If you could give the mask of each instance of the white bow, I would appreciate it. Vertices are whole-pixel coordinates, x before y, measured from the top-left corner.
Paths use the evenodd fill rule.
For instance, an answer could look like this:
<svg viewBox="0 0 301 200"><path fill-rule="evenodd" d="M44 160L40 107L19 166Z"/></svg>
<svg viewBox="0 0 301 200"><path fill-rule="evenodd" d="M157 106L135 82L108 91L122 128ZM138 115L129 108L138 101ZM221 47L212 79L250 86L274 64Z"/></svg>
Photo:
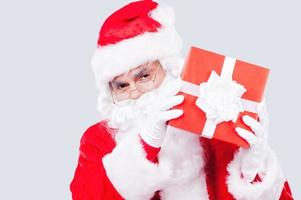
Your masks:
<svg viewBox="0 0 301 200"><path fill-rule="evenodd" d="M220 76L213 70L207 82L201 83L199 89L199 97L197 98L196 105L202 110L206 113L206 117L207 119L202 135L209 138L212 138L217 124L218 124L224 121L231 121L236 122L240 112L244 111L241 98L246 91L245 87L232 80L232 78L229 74Z"/></svg>

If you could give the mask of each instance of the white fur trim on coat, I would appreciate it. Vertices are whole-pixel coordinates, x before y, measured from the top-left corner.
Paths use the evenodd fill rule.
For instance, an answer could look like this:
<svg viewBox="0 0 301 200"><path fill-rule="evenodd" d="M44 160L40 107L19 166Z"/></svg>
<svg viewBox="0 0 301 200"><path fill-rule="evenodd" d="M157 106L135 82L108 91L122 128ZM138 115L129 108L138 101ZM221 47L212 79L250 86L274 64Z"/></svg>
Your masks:
<svg viewBox="0 0 301 200"><path fill-rule="evenodd" d="M172 177L169 181L161 190L161 200L209 200L208 193L206 183L206 175L204 169L203 150L199 140L199 136L194 134L188 133L187 131L180 129L174 127L168 126L166 136L160 152L158 158L159 162L164 161L168 163L172 163L171 165L173 168Z"/></svg>
<svg viewBox="0 0 301 200"><path fill-rule="evenodd" d="M174 14L172 9L166 6L158 5L156 9L150 15L162 25L157 32L146 32L135 37L123 40L117 43L104 46L99 46L95 51L91 61L92 68L94 72L97 87L100 88L101 84L106 84L116 76L121 74L140 65L149 61L162 59L179 55L182 47L182 41L174 26Z"/></svg>
<svg viewBox="0 0 301 200"><path fill-rule="evenodd" d="M163 189L160 194L162 200L209 200L206 183L206 174L203 172L201 172L200 175L195 178L184 183L174 184L170 185L170 186Z"/></svg>
<svg viewBox="0 0 301 200"><path fill-rule="evenodd" d="M144 200L151 199L155 192L161 188L165 185L164 181L171 176L171 168L168 164L163 161L158 164L152 163L146 158L146 154L140 141L140 138L138 134L129 134L128 136L120 141L110 154L108 154L102 159L104 167L106 171L108 177L116 189L125 199L130 200Z"/></svg>
<svg viewBox="0 0 301 200"><path fill-rule="evenodd" d="M240 200L279 200L281 193L285 180L280 166L279 165L278 160L274 152L268 146L268 155L265 161L265 166L260 176L262 180L261 182L250 183L243 179L241 175L241 171L242 151L238 150L235 154L234 158L228 165L227 169L229 173L227 179L228 191L233 195L235 199Z"/></svg>

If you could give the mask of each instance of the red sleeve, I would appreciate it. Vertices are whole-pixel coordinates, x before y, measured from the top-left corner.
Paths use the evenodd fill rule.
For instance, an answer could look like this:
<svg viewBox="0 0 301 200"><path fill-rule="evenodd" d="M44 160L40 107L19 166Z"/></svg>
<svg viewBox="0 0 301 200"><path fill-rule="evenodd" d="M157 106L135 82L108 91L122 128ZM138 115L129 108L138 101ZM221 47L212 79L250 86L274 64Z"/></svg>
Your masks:
<svg viewBox="0 0 301 200"><path fill-rule="evenodd" d="M114 140L110 137L105 128L101 126L101 123L99 123L86 130L81 140L80 144L78 164L74 174L74 177L70 185L70 189L72 194L72 200L98 200L102 199L119 200L123 199L113 186L109 180L105 172L102 162L102 157L108 153L110 153L115 146Z"/></svg>
<svg viewBox="0 0 301 200"><path fill-rule="evenodd" d="M292 195L291 190L287 181L284 183L284 186L279 200L292 200L294 199Z"/></svg>
<svg viewBox="0 0 301 200"><path fill-rule="evenodd" d="M280 196L279 200L293 200L293 199L292 195L291 190L287 181L284 184L281 195ZM251 183L256 182L261 182L261 179L259 175L257 174L253 182Z"/></svg>
<svg viewBox="0 0 301 200"><path fill-rule="evenodd" d="M159 148L151 146L147 143L140 137L141 142L146 153L146 158L150 161L154 163L158 163L158 161L157 156L161 148Z"/></svg>

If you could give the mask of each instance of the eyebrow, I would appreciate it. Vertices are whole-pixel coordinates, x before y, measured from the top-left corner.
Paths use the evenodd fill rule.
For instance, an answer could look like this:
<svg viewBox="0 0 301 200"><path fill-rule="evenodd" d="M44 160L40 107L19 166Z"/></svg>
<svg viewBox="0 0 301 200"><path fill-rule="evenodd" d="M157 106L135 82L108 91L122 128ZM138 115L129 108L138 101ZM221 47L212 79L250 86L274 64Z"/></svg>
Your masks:
<svg viewBox="0 0 301 200"><path fill-rule="evenodd" d="M146 70L147 72L147 68L145 66L142 70L134 75L136 77L140 77L142 73L143 74Z"/></svg>
<svg viewBox="0 0 301 200"><path fill-rule="evenodd" d="M141 76L141 74L142 74L146 71L148 70L145 66L142 70L136 73L135 73L134 77L136 78ZM112 83L114 86L118 86L118 85L127 83L128 82L124 81L113 80Z"/></svg>
<svg viewBox="0 0 301 200"><path fill-rule="evenodd" d="M116 87L117 87L122 84L127 84L127 82L125 81L113 81L111 82L113 86L114 85Z"/></svg>

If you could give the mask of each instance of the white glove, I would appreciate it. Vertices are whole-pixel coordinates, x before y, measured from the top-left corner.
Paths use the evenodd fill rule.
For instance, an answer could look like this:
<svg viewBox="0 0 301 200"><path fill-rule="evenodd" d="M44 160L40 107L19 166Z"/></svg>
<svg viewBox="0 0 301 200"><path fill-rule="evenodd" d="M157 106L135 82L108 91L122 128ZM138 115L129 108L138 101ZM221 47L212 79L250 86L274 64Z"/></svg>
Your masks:
<svg viewBox="0 0 301 200"><path fill-rule="evenodd" d="M162 144L165 136L166 130L166 121L177 118L183 114L183 111L178 109L169 109L183 102L185 96L181 95L176 95L180 89L180 84L169 91L165 91L163 96L158 94L158 91L146 93L140 97L138 102L138 107L140 107L142 115L140 121L139 128L140 126L140 135L145 142L154 147L160 147Z"/></svg>
<svg viewBox="0 0 301 200"><path fill-rule="evenodd" d="M239 148L243 156L242 159L242 174L245 180L249 182L253 181L258 173L264 168L264 162L266 158L268 146L267 142L268 134L268 115L266 106L265 101L262 101L259 106L258 112L259 116L259 121L258 121L247 115L243 116L243 122L247 125L254 131L255 135L249 131L246 130L239 127L235 129L239 135L243 138L249 143L250 147L249 149Z"/></svg>

